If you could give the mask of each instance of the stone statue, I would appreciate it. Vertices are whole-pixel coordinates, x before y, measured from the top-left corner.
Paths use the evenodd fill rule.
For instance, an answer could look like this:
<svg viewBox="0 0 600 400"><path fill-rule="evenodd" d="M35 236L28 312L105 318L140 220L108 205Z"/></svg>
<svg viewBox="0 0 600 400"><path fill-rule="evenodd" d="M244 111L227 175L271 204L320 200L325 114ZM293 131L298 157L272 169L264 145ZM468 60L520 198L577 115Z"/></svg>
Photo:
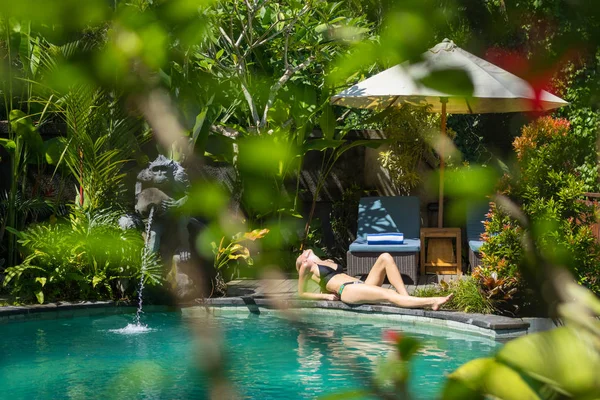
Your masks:
<svg viewBox="0 0 600 400"><path fill-rule="evenodd" d="M170 269L169 278L179 299L188 298L197 294L197 286L190 277L190 267L186 265L191 259L190 242L188 227L191 218L178 215L177 211L185 204L190 184L187 174L181 164L160 155L138 174L135 189L135 209L136 215L128 215L121 218L119 222L122 229L140 228L140 218L148 219L152 208L153 215L147 240L150 251L159 253L163 261Z"/></svg>

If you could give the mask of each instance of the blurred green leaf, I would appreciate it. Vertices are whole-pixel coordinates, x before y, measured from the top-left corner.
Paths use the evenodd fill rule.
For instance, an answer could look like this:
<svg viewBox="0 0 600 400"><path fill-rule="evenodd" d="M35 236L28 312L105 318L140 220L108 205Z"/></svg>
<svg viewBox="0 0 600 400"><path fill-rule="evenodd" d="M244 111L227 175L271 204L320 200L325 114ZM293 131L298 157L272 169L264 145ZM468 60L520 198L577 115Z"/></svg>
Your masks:
<svg viewBox="0 0 600 400"><path fill-rule="evenodd" d="M448 379L443 389L441 398L444 400L483 400L486 398L484 394L479 391L472 388L468 386L469 385L462 380L454 379Z"/></svg>
<svg viewBox="0 0 600 400"><path fill-rule="evenodd" d="M261 172L275 174L279 174L282 165L288 162L291 158L292 154L288 144L278 141L270 137L265 137L261 138L246 138L238 141L239 149L239 168L246 171Z"/></svg>
<svg viewBox="0 0 600 400"><path fill-rule="evenodd" d="M76 0L45 0L41 2L36 0L23 0L18 2L10 1L6 1L0 2L0 15L19 21L31 21L43 25L51 27L56 32L61 33L65 30L72 30L81 29L104 21L110 14L110 8L109 3L103 0L88 0L84 1Z"/></svg>
<svg viewBox="0 0 600 400"><path fill-rule="evenodd" d="M410 361L414 355L422 346L419 340L408 336L404 336L395 343L400 355L402 361Z"/></svg>
<svg viewBox="0 0 600 400"><path fill-rule="evenodd" d="M487 167L473 166L450 169L445 171L444 182L445 193L456 198L464 200L475 201L485 199L487 195L493 194L499 177L494 169ZM437 183L435 179L431 179L432 183ZM439 182L439 178L436 180Z"/></svg>
<svg viewBox="0 0 600 400"><path fill-rule="evenodd" d="M467 72L462 69L445 69L432 71L429 75L421 79L420 82L424 85L451 96L457 96L469 98L473 96L474 86Z"/></svg>
<svg viewBox="0 0 600 400"><path fill-rule="evenodd" d="M505 364L527 376L550 386L558 392L566 394L571 397L586 398L592 398L600 392L600 382L598 373L600 369L600 357L598 352L593 351L590 339L582 332L578 332L568 327L561 327L548 331L524 336L507 343L497 354L498 361Z"/></svg>
<svg viewBox="0 0 600 400"><path fill-rule="evenodd" d="M46 283L47 279L46 277L36 277L35 279L35 283L36 282L40 283L42 287L44 287Z"/></svg>
<svg viewBox="0 0 600 400"><path fill-rule="evenodd" d="M209 182L197 182L193 184L188 196L189 197L185 204L181 207L181 212L190 215L199 215L211 218L218 216L227 206L229 201L229 196L220 184Z"/></svg>
<svg viewBox="0 0 600 400"><path fill-rule="evenodd" d="M163 2L162 0L163 6L158 9L161 16L169 19L175 22L185 21L198 16L201 9L205 8L215 2L215 0L168 0Z"/></svg>
<svg viewBox="0 0 600 400"><path fill-rule="evenodd" d="M395 387L399 384L406 384L409 374L410 365L408 362L401 360L396 357L392 357L380 363L377 368L375 376L376 382L381 386L388 386L392 383Z"/></svg>
<svg viewBox="0 0 600 400"><path fill-rule="evenodd" d="M448 380L442 396L443 400L457 399L461 399L466 395L473 399L480 398L484 395L506 400L537 400L541 399L522 377L516 372L510 368L498 362L493 358L480 358L464 364L448 376ZM527 353L521 353L521 359L522 355Z"/></svg>
<svg viewBox="0 0 600 400"><path fill-rule="evenodd" d="M364 79L368 69L370 67L379 60L379 48L375 43L369 42L358 42L348 53L338 56L326 78L326 83L333 87L338 87L353 83L359 79Z"/></svg>

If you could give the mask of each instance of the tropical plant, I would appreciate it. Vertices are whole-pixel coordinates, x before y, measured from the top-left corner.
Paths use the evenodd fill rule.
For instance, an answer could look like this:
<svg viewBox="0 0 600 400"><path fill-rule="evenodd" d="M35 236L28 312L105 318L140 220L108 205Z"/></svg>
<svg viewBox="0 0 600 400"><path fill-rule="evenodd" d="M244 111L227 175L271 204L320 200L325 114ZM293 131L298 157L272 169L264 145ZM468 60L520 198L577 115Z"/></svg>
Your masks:
<svg viewBox="0 0 600 400"><path fill-rule="evenodd" d="M184 120L197 149L202 153L206 150L216 160L229 162L236 170L236 192L250 218L262 221L272 218L280 230L292 231L299 208L298 197L303 156L310 150L330 150L324 159L307 227L314 213L314 204L334 163L346 150L365 143L349 143L344 140L347 131L335 134L336 116L328 101L332 90L325 82L326 64L347 50L349 44L370 34L370 25L362 13L342 2L258 2L234 3L218 0L202 14L207 18L208 33L201 44L187 48L178 45L180 57L169 64L170 87L185 114ZM244 147L256 153L269 154L275 168L257 172L255 167L242 166ZM321 140L307 140L316 125L320 126L323 136ZM247 137L266 136L262 147ZM296 191L285 183L295 174ZM228 150L215 151L215 141ZM247 188L260 186L262 194ZM190 90L190 81L199 87ZM258 166L265 162L252 159ZM272 183L270 188L264 182Z"/></svg>
<svg viewBox="0 0 600 400"><path fill-rule="evenodd" d="M18 18L11 18L0 13L0 86L2 111L7 122L7 138L0 138L0 144L9 154L11 167L5 224L13 228L20 229L23 216L18 213L18 191L22 199L26 197L23 189L29 165L42 163L47 145L44 144L37 128L49 117L44 106L36 103L35 96L40 87L36 82L40 80L43 70L40 60L42 52L42 36L32 28L33 24L29 20ZM8 265L13 265L16 261L16 242L13 234L8 234ZM0 245L4 237L4 230L0 230Z"/></svg>
<svg viewBox="0 0 600 400"><path fill-rule="evenodd" d="M229 238L222 237L218 245L216 242L211 242L212 251L214 255L214 267L217 273L215 280L215 284L214 288L217 293L225 293L226 286L222 276L223 271L231 261L243 260L247 265L252 266L254 262L251 256L249 247L242 244L245 242L253 242L264 237L269 233L269 229L256 229L252 231L243 233L238 233Z"/></svg>
<svg viewBox="0 0 600 400"><path fill-rule="evenodd" d="M136 230L123 231L117 224L120 213L108 210L85 211L73 205L68 220L53 221L32 225L25 231L12 231L18 238L24 257L22 264L7 268L3 285L9 288L19 301L28 301L34 296L40 304L46 301L88 299L115 298L116 281L120 279L139 279L143 264L145 264L144 279L147 284L154 285L162 281L162 268L155 255L143 251L145 242Z"/></svg>
<svg viewBox="0 0 600 400"><path fill-rule="evenodd" d="M333 168L341 156L346 152L355 147L362 146L372 148L377 148L390 141L383 139L369 139L348 141L344 140L349 131L343 131L336 135L332 128L331 134L325 134L325 138L311 141L306 144L300 154L304 156L308 150L318 150L324 152L322 160L321 172L312 196L312 202L305 227L304 238L308 235L309 230L316 207L317 201L322 191ZM294 205L295 208L298 196L298 190L297 189ZM299 184L300 169L298 169L298 176L297 183ZM301 249L305 247L304 245L305 239L303 239Z"/></svg>
<svg viewBox="0 0 600 400"><path fill-rule="evenodd" d="M343 2L289 2L284 6L279 2L233 3L219 0L207 12L210 31L202 45L191 54L189 59L190 65L210 75L225 88L228 96L242 100L246 107L239 107L235 116L236 123L255 133L265 133L274 124L291 123L299 128L300 144L304 134L310 133L318 105L325 104L329 94L323 84L324 65L338 55L350 43L369 33L369 26L364 17L359 14L349 13ZM231 88L240 95L234 96L229 95ZM325 93L317 100L321 91Z"/></svg>
<svg viewBox="0 0 600 400"><path fill-rule="evenodd" d="M53 101L53 108L67 123L67 136L60 139L60 157L56 164L64 162L79 185L78 204L86 208L101 209L126 202L120 195L126 193L122 185L125 177L123 170L125 162L133 160L143 162L140 149L140 145L149 138L148 133L137 119L126 116L119 99L92 87L76 86L63 96Z"/></svg>
<svg viewBox="0 0 600 400"><path fill-rule="evenodd" d="M28 164L41 162L44 152L44 144L38 131L33 125L30 119L21 110L12 110L9 114L9 138L0 138L0 143L8 152L11 158L11 184L7 199L7 207L5 217L0 228L0 244L4 236L6 225L15 228L22 228L26 214L19 214L19 209L26 209L27 206L18 202L24 200L31 203L35 200L23 196L25 187ZM8 246L8 264L13 265L15 258L12 235L10 235Z"/></svg>

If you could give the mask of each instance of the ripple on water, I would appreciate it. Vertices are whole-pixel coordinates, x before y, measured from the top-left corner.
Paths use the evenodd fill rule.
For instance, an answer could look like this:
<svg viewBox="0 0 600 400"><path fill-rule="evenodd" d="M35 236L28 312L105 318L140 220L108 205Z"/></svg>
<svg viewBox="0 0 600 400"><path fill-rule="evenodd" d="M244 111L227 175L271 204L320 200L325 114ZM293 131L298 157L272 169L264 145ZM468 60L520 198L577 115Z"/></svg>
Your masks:
<svg viewBox="0 0 600 400"><path fill-rule="evenodd" d="M109 332L121 334L126 335L132 335L145 333L150 332L156 330L151 328L150 329L147 325L141 324L127 324L127 326L123 328L115 329L110 329Z"/></svg>

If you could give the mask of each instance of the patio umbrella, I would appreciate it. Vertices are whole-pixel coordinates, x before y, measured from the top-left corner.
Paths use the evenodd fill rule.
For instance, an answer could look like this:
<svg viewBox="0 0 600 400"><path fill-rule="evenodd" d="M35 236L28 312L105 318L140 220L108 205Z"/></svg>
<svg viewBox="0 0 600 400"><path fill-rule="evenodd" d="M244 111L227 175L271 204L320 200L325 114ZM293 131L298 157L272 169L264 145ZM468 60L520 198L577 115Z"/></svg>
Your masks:
<svg viewBox="0 0 600 400"><path fill-rule="evenodd" d="M422 105L429 105L431 112L441 113L441 132L445 136L447 113L463 114L544 111L567 105L566 101L546 91L536 92L528 82L458 47L449 38L422 54L422 61L413 64L405 63L397 65L367 79L331 97L332 104L350 107L369 109L384 109L405 104ZM424 85L421 81L440 72L449 70L463 70L468 76L473 86L473 91L468 95L442 92ZM443 178L444 166L443 157L440 157L440 179L438 225L442 228L443 214Z"/></svg>

